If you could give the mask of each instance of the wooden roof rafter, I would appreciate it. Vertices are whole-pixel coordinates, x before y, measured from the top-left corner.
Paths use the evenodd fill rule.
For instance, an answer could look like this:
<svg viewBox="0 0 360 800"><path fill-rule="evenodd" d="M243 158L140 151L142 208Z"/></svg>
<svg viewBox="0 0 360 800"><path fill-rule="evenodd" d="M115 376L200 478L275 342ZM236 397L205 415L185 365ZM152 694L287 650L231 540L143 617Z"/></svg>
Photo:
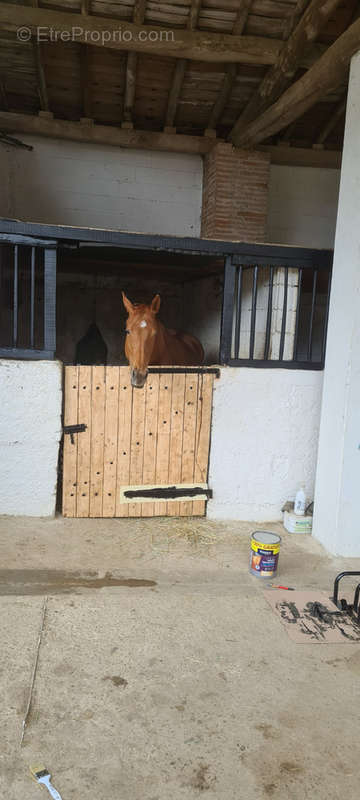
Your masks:
<svg viewBox="0 0 360 800"><path fill-rule="evenodd" d="M312 0L280 52L276 63L269 69L260 85L241 114L230 134L231 140L236 144L241 132L245 130L247 125L279 98L282 93L290 84L299 66L302 54L307 44L315 40L319 32L339 4L340 0Z"/></svg>
<svg viewBox="0 0 360 800"><path fill-rule="evenodd" d="M51 110L55 120L93 122L93 126L118 126L138 134L135 141L146 140L146 134L157 134L164 129L163 149L167 134L216 140L216 135L225 139L233 131L231 139L235 145L252 146L254 134L257 142L265 141L267 146L296 144L297 148L342 147L342 101L347 75L343 77L342 84L316 95L314 115L299 112L290 123L282 119L280 142L272 125L265 139L259 127L251 127L286 94L303 76L303 70L311 69L351 23L350 19L358 0L201 0L45 0L0 0L0 109L30 115ZM14 33L20 24L33 30L39 25L55 29L58 34L57 43L18 42ZM127 38L101 42L101 32L120 30L128 32ZM60 37L73 26L80 26L87 35L77 35L75 41ZM148 36L159 28L172 34L168 40ZM252 106L255 111L254 119L244 123L243 116ZM308 17L316 5L319 17ZM138 41L139 30L145 33L144 40ZM272 80L272 94L266 94ZM242 118L241 130L236 126ZM175 139L170 138L171 150Z"/></svg>
<svg viewBox="0 0 360 800"><path fill-rule="evenodd" d="M36 36L32 38L32 43L34 56L37 84L40 106L41 110L44 111L49 112L49 104L46 80L43 62L41 43L37 40ZM31 0L33 7L38 9L38 0Z"/></svg>
<svg viewBox="0 0 360 800"><path fill-rule="evenodd" d="M357 19L326 51L320 59L300 78L283 93L280 98L255 119L241 132L234 137L234 143L239 146L250 147L263 141L291 123L307 111L323 96L335 89L344 82L352 56L360 50L360 19Z"/></svg>
<svg viewBox="0 0 360 800"><path fill-rule="evenodd" d="M173 128L176 114L177 106L180 95L188 61L185 59L180 59L176 63L168 99L165 122L165 128ZM201 4L201 0L191 0L190 9L187 24L187 29L191 31L195 30L200 12Z"/></svg>
<svg viewBox="0 0 360 800"><path fill-rule="evenodd" d="M208 124L208 129L216 129L218 123L228 102L236 80L237 70L235 64L227 64L226 70L222 85L216 101L213 107ZM244 31L252 3L252 0L239 0L238 10L232 31L233 35L242 35Z"/></svg>
<svg viewBox="0 0 360 800"><path fill-rule="evenodd" d="M82 100L82 110L84 118L92 118L91 86L90 83L90 66L91 52L89 44L86 44L82 46L80 53L81 65L81 78ZM84 16L91 14L91 0L81 0L81 14Z"/></svg>
<svg viewBox="0 0 360 800"><path fill-rule="evenodd" d="M127 128L132 126L133 111L135 100L136 86L138 55L137 51L132 51L127 54L127 59L125 85L124 111L123 116ZM145 18L146 0L135 0L133 15L133 20L134 24L139 26L143 24Z"/></svg>
<svg viewBox="0 0 360 800"><path fill-rule="evenodd" d="M316 141L316 145L319 146L319 145L323 146L330 135L343 116L344 116L346 111L347 97L347 91L339 103L335 111L332 110L331 114L322 127L317 136Z"/></svg>

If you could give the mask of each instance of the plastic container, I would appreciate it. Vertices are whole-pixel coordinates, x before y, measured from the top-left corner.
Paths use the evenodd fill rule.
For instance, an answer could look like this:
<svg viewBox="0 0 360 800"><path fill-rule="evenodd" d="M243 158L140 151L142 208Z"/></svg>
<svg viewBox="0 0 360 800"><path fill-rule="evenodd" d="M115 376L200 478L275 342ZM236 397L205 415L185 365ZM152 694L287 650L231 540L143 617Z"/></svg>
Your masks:
<svg viewBox="0 0 360 800"><path fill-rule="evenodd" d="M302 487L297 491L294 504L294 512L296 515L301 516L305 514L306 502L306 498L304 489Z"/></svg>
<svg viewBox="0 0 360 800"><path fill-rule="evenodd" d="M284 519L283 523L286 530L290 533L312 533L312 523L313 519L312 515L295 515L294 512L288 511L284 511Z"/></svg>
<svg viewBox="0 0 360 800"><path fill-rule="evenodd" d="M253 533L251 537L250 568L250 573L256 577L268 579L275 577L277 571L281 540L281 537L271 532L259 530Z"/></svg>

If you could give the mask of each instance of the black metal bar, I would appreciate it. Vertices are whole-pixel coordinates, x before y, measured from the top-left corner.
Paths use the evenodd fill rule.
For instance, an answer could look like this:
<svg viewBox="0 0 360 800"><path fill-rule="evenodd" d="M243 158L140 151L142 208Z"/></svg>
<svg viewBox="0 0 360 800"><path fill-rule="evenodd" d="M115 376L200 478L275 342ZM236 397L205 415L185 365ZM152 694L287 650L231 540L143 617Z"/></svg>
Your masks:
<svg viewBox="0 0 360 800"><path fill-rule="evenodd" d="M27 359L36 360L52 360L54 357L54 351L42 350L27 348L0 347L0 357L3 358Z"/></svg>
<svg viewBox="0 0 360 800"><path fill-rule="evenodd" d="M322 362L297 361L287 360L276 360L268 359L270 360L260 359L237 359L229 359L228 364L229 366L240 367L277 368L285 369L318 370L324 369Z"/></svg>
<svg viewBox="0 0 360 800"><path fill-rule="evenodd" d="M55 240L37 239L32 236L27 236L15 234L0 232L0 242L29 246L56 247L57 243ZM0 231L4 230L1 219L0 221Z"/></svg>
<svg viewBox="0 0 360 800"><path fill-rule="evenodd" d="M282 319L280 339L279 356L279 360L283 360L284 347L285 341L286 329L287 307L288 282L288 268L284 267L285 274L284 275L284 295L283 302Z"/></svg>
<svg viewBox="0 0 360 800"><path fill-rule="evenodd" d="M359 583L356 588L355 591L353 604L353 608L355 613L360 612L359 604L360 588L360 583Z"/></svg>
<svg viewBox="0 0 360 800"><path fill-rule="evenodd" d="M294 359L296 359L298 354L298 338L299 326L300 308L301 300L302 278L303 272L302 268L298 268L298 290L297 294L296 317L295 323L294 344Z"/></svg>
<svg viewBox="0 0 360 800"><path fill-rule="evenodd" d="M250 341L249 352L250 360L253 360L254 356L255 335L256 315L257 291L258 265L254 266L253 274L252 297L251 323L250 330Z"/></svg>
<svg viewBox="0 0 360 800"><path fill-rule="evenodd" d="M14 269L13 292L13 345L15 349L17 346L18 332L18 245L14 245Z"/></svg>
<svg viewBox="0 0 360 800"><path fill-rule="evenodd" d="M56 348L56 250L50 249L45 249L44 252L44 349L50 351L55 352Z"/></svg>
<svg viewBox="0 0 360 800"><path fill-rule="evenodd" d="M71 444L75 444L74 434L77 433L85 432L87 428L86 424L80 423L82 424L76 424L65 426L63 428L63 433L66 434L70 435Z"/></svg>
<svg viewBox="0 0 360 800"><path fill-rule="evenodd" d="M271 329L272 311L273 282L274 267L270 266L269 286L268 299L267 317L266 324L266 332L264 352L264 360L268 360L269 356L270 340Z"/></svg>
<svg viewBox="0 0 360 800"><path fill-rule="evenodd" d="M332 599L334 604L338 607L339 607L338 601L339 585L342 578L349 576L360 576L360 572L358 571L343 571L337 575L334 582L333 595Z"/></svg>
<svg viewBox="0 0 360 800"><path fill-rule="evenodd" d="M213 494L211 489L196 486L194 487L178 487L174 486L162 487L161 486L143 489L125 490L123 495L128 499L168 499L168 500L202 496L208 498L212 498Z"/></svg>
<svg viewBox="0 0 360 800"><path fill-rule="evenodd" d="M33 349L34 347L34 319L35 297L35 261L36 251L35 247L31 247L31 286L30 309L30 344Z"/></svg>
<svg viewBox="0 0 360 800"><path fill-rule="evenodd" d="M139 234L110 230L51 225L40 223L27 223L15 220L0 218L0 231L8 235L22 235L35 237L39 239L48 238L54 240L67 240L83 242L99 242L129 248L155 250L166 250L170 252L181 252L190 251L205 255L212 253L220 256L233 255L239 258L238 263L244 263L243 258L248 257L251 263L260 263L264 259L263 266L270 264L269 257L277 259L277 264L281 265L288 261L292 261L294 265L303 266L301 262L304 260L304 266L316 266L320 268L330 268L332 263L333 251L329 250L320 250L289 246L273 245L263 245L244 242L230 242L190 237L177 237L146 234Z"/></svg>
<svg viewBox="0 0 360 800"><path fill-rule="evenodd" d="M312 297L312 301L310 319L309 327L308 350L307 354L309 362L311 361L312 355L312 351L313 343L312 345L313 333L313 326L316 301L317 278L318 270L314 268L313 280Z"/></svg>
<svg viewBox="0 0 360 800"><path fill-rule="evenodd" d="M234 295L235 285L235 266L233 265L231 257L227 256L225 260L225 272L223 298L220 346L220 364L227 364L231 356L231 350L233 326Z"/></svg>
<svg viewBox="0 0 360 800"><path fill-rule="evenodd" d="M214 374L217 378L220 377L220 369L216 367L148 367L148 373L163 374Z"/></svg>
<svg viewBox="0 0 360 800"><path fill-rule="evenodd" d="M235 314L236 312L235 333L235 345L234 347L235 357L239 357L240 339L241 317L242 288L242 264L237 269L237 284L236 303L236 307Z"/></svg>

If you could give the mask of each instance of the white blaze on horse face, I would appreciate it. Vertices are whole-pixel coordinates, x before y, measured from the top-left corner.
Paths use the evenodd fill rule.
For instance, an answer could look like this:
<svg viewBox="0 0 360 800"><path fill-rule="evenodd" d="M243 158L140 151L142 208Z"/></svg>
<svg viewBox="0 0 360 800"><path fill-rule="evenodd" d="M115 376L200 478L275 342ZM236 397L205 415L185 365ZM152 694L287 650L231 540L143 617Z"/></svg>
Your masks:
<svg viewBox="0 0 360 800"><path fill-rule="evenodd" d="M147 327L147 322L144 320L143 319L140 323L140 327L143 328Z"/></svg>

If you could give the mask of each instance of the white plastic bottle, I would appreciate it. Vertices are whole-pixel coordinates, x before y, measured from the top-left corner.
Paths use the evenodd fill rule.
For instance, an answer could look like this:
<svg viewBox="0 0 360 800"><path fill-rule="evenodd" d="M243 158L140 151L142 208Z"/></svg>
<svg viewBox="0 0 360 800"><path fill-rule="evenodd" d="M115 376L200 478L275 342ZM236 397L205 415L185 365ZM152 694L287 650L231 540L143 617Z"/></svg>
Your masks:
<svg viewBox="0 0 360 800"><path fill-rule="evenodd" d="M297 515L304 515L305 513L306 499L304 489L302 486L297 492L296 494L294 506L294 513Z"/></svg>

